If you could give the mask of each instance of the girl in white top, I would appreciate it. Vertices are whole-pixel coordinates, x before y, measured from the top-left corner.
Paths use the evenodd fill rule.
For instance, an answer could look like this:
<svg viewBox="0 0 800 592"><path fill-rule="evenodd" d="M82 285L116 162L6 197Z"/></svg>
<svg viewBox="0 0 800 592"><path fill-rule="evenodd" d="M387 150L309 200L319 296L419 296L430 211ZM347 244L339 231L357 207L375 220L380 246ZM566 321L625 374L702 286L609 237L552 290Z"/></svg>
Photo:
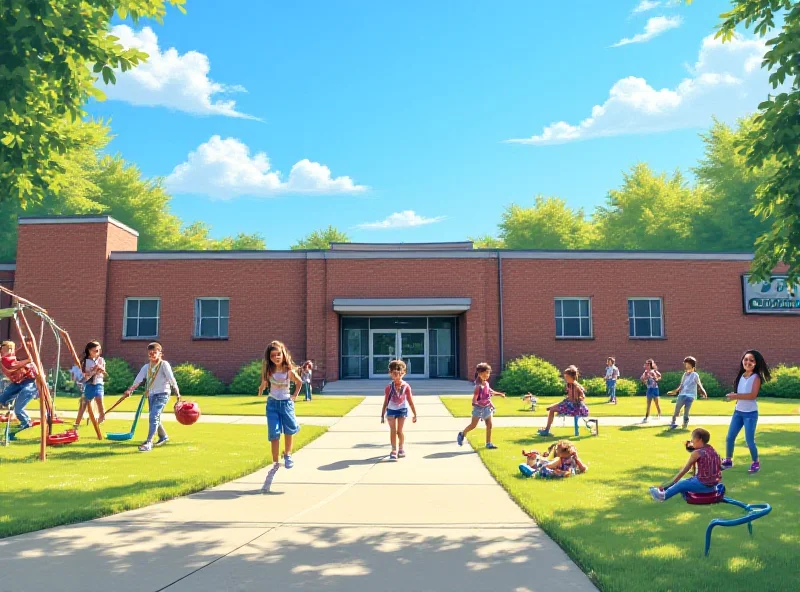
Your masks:
<svg viewBox="0 0 800 592"><path fill-rule="evenodd" d="M104 395L105 361L101 356L102 350L101 344L97 340L87 343L82 357L80 370L83 377L84 392L80 402L74 428L78 428L83 418L84 413L92 400L96 401L99 415L98 423L104 422L105 412L103 399Z"/></svg>
<svg viewBox="0 0 800 592"><path fill-rule="evenodd" d="M758 451L755 441L755 434L758 418L757 397L762 384L771 379L769 367L761 354L756 350L748 350L742 357L739 370L734 385L737 392L726 394L726 400L736 400L736 407L729 428L726 441L726 456L721 465L722 470L734 467L732 459L735 441L743 427L745 431L745 439L751 455L752 462L749 472L754 474L760 470Z"/></svg>

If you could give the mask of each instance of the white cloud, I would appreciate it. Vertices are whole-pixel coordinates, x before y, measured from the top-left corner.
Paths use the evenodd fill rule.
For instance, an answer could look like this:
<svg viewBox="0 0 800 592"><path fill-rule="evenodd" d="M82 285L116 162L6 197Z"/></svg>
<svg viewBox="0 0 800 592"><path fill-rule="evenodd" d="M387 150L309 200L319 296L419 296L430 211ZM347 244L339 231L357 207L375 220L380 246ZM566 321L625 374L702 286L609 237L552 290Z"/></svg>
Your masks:
<svg viewBox="0 0 800 592"><path fill-rule="evenodd" d="M445 219L445 215L432 218L426 218L417 214L412 210L407 210L401 212L393 213L383 220L375 222L359 224L355 228L367 230L392 229L406 228L420 226L439 222Z"/></svg>
<svg viewBox="0 0 800 592"><path fill-rule="evenodd" d="M116 71L116 84L106 85L99 81L97 86L104 91L109 99L127 102L135 105L152 106L162 106L198 115L219 115L241 118L257 119L237 111L235 100L219 96L246 91L242 85L225 86L209 78L210 64L207 56L194 50L181 54L174 48L163 50L158 46L158 38L149 26L137 32L126 25L119 25L112 28L111 32L124 47L137 49L149 54L147 61L126 72Z"/></svg>
<svg viewBox="0 0 800 592"><path fill-rule="evenodd" d="M635 35L631 38L624 38L610 47L618 47L630 44L647 42L669 30L677 28L682 24L682 18L678 16L672 17L659 16L650 18L646 23L644 32Z"/></svg>
<svg viewBox="0 0 800 592"><path fill-rule="evenodd" d="M327 166L304 159L293 165L286 180L282 180L280 171L272 170L267 153L259 152L252 156L247 145L234 138L225 138L215 135L189 154L185 162L175 167L166 180L167 189L175 193L201 194L220 199L228 199L239 196L269 197L281 194L327 194L356 193L366 191L368 187L355 184L351 178L346 176L333 178Z"/></svg>
<svg viewBox="0 0 800 592"><path fill-rule="evenodd" d="M759 39L737 35L730 42L724 43L710 35L703 40L697 61L690 71L691 75L673 88L655 89L643 78L630 76L617 81L610 90L608 99L601 105L594 106L589 117L576 124L560 121L545 127L541 134L528 138L507 140L512 143L543 145L563 143L601 137L654 132L708 126L713 115L722 121L731 122L755 110L771 89L768 83L768 73L759 66L767 47Z"/></svg>
<svg viewBox="0 0 800 592"><path fill-rule="evenodd" d="M647 0L641 0L641 2L633 9L632 13L637 14L649 11L656 8L661 5L661 1Z"/></svg>

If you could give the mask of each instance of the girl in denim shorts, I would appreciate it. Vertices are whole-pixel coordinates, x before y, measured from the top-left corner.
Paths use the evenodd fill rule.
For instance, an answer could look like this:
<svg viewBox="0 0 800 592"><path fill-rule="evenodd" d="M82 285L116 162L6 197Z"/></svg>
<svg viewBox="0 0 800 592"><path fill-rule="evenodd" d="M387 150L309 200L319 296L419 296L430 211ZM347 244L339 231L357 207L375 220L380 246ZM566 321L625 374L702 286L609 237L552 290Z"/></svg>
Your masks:
<svg viewBox="0 0 800 592"><path fill-rule="evenodd" d="M483 420L486 425L486 449L492 449L498 448L491 442L492 422L492 418L494 407L491 402L491 397L497 395L505 398L505 393L492 390L489 385L489 379L491 372L490 364L484 363L477 364L475 375L475 388L472 400L472 418L470 424L462 431L457 434L457 444L462 447L465 436L468 432L476 428L479 421Z"/></svg>
<svg viewBox="0 0 800 592"><path fill-rule="evenodd" d="M104 403L103 399L104 395L105 361L101 356L102 350L101 344L97 341L90 341L85 347L80 369L83 374L83 394L74 426L75 430L80 426L84 413L93 400L97 403L98 414L98 422L103 423L105 416Z"/></svg>
<svg viewBox="0 0 800 592"><path fill-rule="evenodd" d="M284 466L289 470L295 465L292 456L293 437L300 429L295 413L294 401L302 388L302 382L286 346L281 341L273 341L267 346L262 366L262 381L257 394L261 396L269 384L269 394L266 405L266 413L268 428L268 436L271 446L273 466L268 473L262 491L269 492L274 477L279 467L280 435L284 433ZM294 394L290 393L290 382L295 384Z"/></svg>
<svg viewBox="0 0 800 592"><path fill-rule="evenodd" d="M661 379L661 374L658 370L655 362L652 358L645 361L644 370L640 380L646 385L646 414L642 422L646 424L649 420L650 411L652 403L655 403L657 414L657 419L661 419L661 412L659 400L660 392L658 383Z"/></svg>
<svg viewBox="0 0 800 592"><path fill-rule="evenodd" d="M410 385L403 380L407 368L405 363L401 360L394 360L389 363L389 371L393 381L385 389L385 397L381 415L381 423L385 422L383 417L387 416L390 429L390 440L391 446L390 461L405 457L403 428L410 407L413 414L412 422L416 423L417 417ZM399 439L399 450L397 445Z"/></svg>

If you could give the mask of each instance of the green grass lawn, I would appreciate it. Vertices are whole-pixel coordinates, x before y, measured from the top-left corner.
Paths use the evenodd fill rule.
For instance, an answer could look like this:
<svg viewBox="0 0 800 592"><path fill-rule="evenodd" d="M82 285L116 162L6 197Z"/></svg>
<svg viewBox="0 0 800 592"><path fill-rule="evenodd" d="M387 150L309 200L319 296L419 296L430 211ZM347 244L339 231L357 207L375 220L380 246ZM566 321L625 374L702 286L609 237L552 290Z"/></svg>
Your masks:
<svg viewBox="0 0 800 592"><path fill-rule="evenodd" d="M256 416L265 414L266 397L242 395L196 396L186 394L184 398L198 403L203 414L212 415L249 415ZM361 402L365 397L336 397L320 395L314 395L313 400L308 402L299 397L295 404L296 416L339 417L344 416ZM57 402L57 409L61 411L77 411L79 398L58 397ZM114 410L135 412L141 395L135 393ZM105 395L105 407L110 407L119 397L114 395ZM176 400L172 397L168 406L169 410ZM31 409L35 410L37 403L32 403Z"/></svg>
<svg viewBox="0 0 800 592"><path fill-rule="evenodd" d="M605 398L593 397L586 400L591 416L598 417L619 416L644 417L646 402L645 397L619 397L617 405L609 404ZM493 397L492 401L497 410L495 415L501 416L547 417L547 407L562 400L564 397L540 397L535 413L530 411L530 406L526 404L518 397ZM758 402L760 415L792 415L800 412L800 399L782 399L759 397ZM697 399L691 409L692 415L699 415L717 416L732 415L735 403L714 397L713 399ZM472 412L471 399L464 397L450 397L442 396L441 400L454 417L470 417ZM662 396L660 402L663 415L671 416L675 405L671 403L672 397ZM655 416L655 404L651 408L651 415Z"/></svg>
<svg viewBox="0 0 800 592"><path fill-rule="evenodd" d="M705 529L712 518L733 518L743 515L742 510L730 505L688 506L679 495L663 503L654 502L646 489L672 477L686 461L687 454L682 446L690 431L640 427L605 428L599 437L574 438L581 459L590 465L588 473L564 480L525 479L518 471L522 447L542 450L556 439L536 437L532 428L494 428L493 439L499 450L484 449L485 430L475 430L467 436L494 477L552 538L557 541L603 591L784 591L797 590L800 577L800 470L797 460L800 426L759 426L757 440L763 469L756 476L746 473L751 460L741 436L735 452L736 467L722 473L729 497L749 503L767 502L773 506L772 514L753 522L754 537L749 538L746 526L714 529L710 556L703 558ZM713 426L711 444L724 453L725 426Z"/></svg>
<svg viewBox="0 0 800 592"><path fill-rule="evenodd" d="M98 441L90 427L82 427L80 441L65 446L48 448L48 460L43 463L38 460L39 428L23 431L9 446L0 449L0 538L44 528L87 520L144 506L160 501L195 492L251 473L272 462L264 426L197 424L188 427L173 423L166 424L170 437L170 443L149 453L139 453L137 447L147 436L146 416L138 425L134 439L126 442ZM295 451L327 431L324 427L304 425L295 439ZM124 432L130 429L130 421L109 421L102 425L104 432Z"/></svg>

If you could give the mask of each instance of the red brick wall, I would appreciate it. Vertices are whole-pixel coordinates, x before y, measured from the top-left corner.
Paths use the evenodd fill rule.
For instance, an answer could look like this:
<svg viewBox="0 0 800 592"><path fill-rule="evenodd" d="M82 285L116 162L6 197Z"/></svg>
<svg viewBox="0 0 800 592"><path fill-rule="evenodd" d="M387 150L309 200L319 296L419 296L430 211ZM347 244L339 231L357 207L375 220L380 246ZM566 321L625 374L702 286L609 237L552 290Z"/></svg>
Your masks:
<svg viewBox="0 0 800 592"><path fill-rule="evenodd" d="M662 370L681 370L683 357L690 355L697 357L699 368L714 373L722 381L732 383L742 352L750 348L759 349L770 364L800 362L800 316L744 315L742 304L741 274L749 268L746 262L705 261L571 260L504 259L504 277L505 360L532 352L562 367L575 363L584 375L598 375L604 370L606 356L614 356L624 376L638 376L646 358L655 358ZM555 338L554 298L558 296L590 296L591 300L594 340L563 340ZM633 340L628 338L627 297L662 297L666 340Z"/></svg>

